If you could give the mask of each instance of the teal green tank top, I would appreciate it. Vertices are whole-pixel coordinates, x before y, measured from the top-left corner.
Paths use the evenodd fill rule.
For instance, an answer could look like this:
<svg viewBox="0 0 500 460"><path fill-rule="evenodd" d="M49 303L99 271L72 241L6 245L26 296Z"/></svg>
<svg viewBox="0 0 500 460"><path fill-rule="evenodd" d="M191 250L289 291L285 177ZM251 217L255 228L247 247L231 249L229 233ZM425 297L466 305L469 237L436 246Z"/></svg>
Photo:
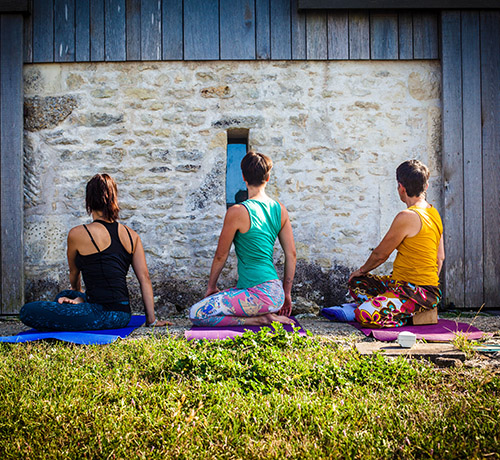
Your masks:
<svg viewBox="0 0 500 460"><path fill-rule="evenodd" d="M259 201L250 199L241 203L248 211L250 218L250 229L244 233L237 232L234 239L235 249L238 261L238 288L249 288L268 281L278 279L277 273L273 263L273 252L276 239L281 229L281 206L277 201L270 199L266 201Z"/></svg>

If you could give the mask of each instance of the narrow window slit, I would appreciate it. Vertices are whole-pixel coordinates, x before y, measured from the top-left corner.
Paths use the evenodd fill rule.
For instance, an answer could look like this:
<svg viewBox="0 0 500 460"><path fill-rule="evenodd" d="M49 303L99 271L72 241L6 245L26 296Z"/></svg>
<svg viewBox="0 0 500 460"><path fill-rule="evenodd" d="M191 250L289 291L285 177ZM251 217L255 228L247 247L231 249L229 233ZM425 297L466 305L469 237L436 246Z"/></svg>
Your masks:
<svg viewBox="0 0 500 460"><path fill-rule="evenodd" d="M232 129L227 132L228 143L227 148L226 186L226 202L227 208L233 205L246 200L248 196L247 188L242 176L240 165L241 161L248 151L248 139L249 129Z"/></svg>

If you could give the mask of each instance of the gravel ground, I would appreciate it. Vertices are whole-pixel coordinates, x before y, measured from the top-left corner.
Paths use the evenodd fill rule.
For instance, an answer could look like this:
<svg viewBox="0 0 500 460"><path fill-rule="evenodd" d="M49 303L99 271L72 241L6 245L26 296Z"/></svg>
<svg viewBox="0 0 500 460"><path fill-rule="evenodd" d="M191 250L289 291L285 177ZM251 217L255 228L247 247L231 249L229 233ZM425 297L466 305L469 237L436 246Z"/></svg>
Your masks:
<svg viewBox="0 0 500 460"><path fill-rule="evenodd" d="M346 323L331 322L321 316L311 315L299 315L298 319L303 327L311 331L313 335L323 340L352 345L357 342L368 341L374 341L374 339L365 337L360 331ZM477 316L473 313L463 312L458 314L452 313L440 314L444 318L471 324L483 331L493 334L487 341L489 343L500 344L500 315L481 314ZM175 325L168 328L161 328L155 329L143 327L137 328L127 339L136 339L151 336L164 336L183 337L185 331L191 327L190 321L183 317L169 318ZM473 359L466 361L466 366L477 367L492 366L500 368L500 353L480 353ZM2 319L0 323L0 336L10 336L29 329L16 319Z"/></svg>

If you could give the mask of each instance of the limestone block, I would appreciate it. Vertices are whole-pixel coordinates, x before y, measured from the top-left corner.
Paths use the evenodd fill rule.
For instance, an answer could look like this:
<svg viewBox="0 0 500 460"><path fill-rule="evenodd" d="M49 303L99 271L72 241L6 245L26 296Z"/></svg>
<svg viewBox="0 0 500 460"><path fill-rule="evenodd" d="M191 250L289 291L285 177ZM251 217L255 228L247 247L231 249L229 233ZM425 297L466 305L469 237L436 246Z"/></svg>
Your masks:
<svg viewBox="0 0 500 460"><path fill-rule="evenodd" d="M195 172L201 168L201 166L200 165L192 164L185 164L183 165L179 165L175 167L175 169L176 171L188 173Z"/></svg>
<svg viewBox="0 0 500 460"><path fill-rule="evenodd" d="M116 115L107 113L98 113L93 112L89 113L84 113L73 117L71 121L75 125L91 127L96 128L101 127L105 127L123 122L124 120L124 115L120 114Z"/></svg>
<svg viewBox="0 0 500 460"><path fill-rule="evenodd" d="M145 100L152 99L156 99L157 97L157 91L152 89L141 88L137 87L138 88L125 88L125 96L133 100L134 99Z"/></svg>
<svg viewBox="0 0 500 460"><path fill-rule="evenodd" d="M231 91L229 86L217 86L215 87L211 87L203 88L200 92L201 96L205 98L212 98L216 97L221 98L227 98L232 97Z"/></svg>
<svg viewBox="0 0 500 460"><path fill-rule="evenodd" d="M439 76L434 73L421 74L423 73L412 72L409 76L408 81L408 88L411 96L418 100L438 99L440 96L440 81Z"/></svg>
<svg viewBox="0 0 500 460"><path fill-rule="evenodd" d="M97 98L105 99L106 98L110 98L116 95L117 91L116 89L106 88L99 88L91 92L91 96Z"/></svg>
<svg viewBox="0 0 500 460"><path fill-rule="evenodd" d="M97 144L104 146L114 146L115 144L115 142L109 139L98 139L94 142Z"/></svg>
<svg viewBox="0 0 500 460"><path fill-rule="evenodd" d="M222 148L226 148L227 146L227 133L224 131L222 131L213 136L210 142L209 147L210 149L214 149L219 147Z"/></svg>
<svg viewBox="0 0 500 460"><path fill-rule="evenodd" d="M24 72L23 78L24 82L24 90L25 94L32 94L43 91L43 79L41 70L35 67L33 67Z"/></svg>
<svg viewBox="0 0 500 460"><path fill-rule="evenodd" d="M27 131L38 131L43 129L52 128L58 125L66 119L78 105L76 97L71 95L64 96L52 96L42 97L36 96L30 97L26 97L24 103L24 126Z"/></svg>

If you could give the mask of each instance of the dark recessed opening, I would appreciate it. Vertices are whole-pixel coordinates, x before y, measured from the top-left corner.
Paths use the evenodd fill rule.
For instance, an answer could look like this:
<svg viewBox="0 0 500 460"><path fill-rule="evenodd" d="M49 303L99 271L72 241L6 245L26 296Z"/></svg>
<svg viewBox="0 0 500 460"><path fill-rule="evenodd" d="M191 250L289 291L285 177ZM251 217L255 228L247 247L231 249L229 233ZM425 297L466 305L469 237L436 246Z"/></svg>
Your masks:
<svg viewBox="0 0 500 460"><path fill-rule="evenodd" d="M226 185L226 204L228 208L233 205L246 200L248 196L246 185L243 180L240 165L241 161L248 151L248 129L230 129L227 134L228 141L227 150Z"/></svg>

